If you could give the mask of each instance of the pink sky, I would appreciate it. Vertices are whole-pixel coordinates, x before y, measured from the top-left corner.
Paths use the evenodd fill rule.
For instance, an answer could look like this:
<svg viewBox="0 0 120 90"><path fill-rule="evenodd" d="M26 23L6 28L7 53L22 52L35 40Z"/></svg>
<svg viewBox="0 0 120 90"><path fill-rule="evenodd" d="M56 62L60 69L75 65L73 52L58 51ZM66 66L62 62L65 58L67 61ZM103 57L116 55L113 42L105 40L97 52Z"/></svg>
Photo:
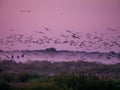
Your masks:
<svg viewBox="0 0 120 90"><path fill-rule="evenodd" d="M0 38L2 38L12 33L8 30L14 29L15 30L14 33L20 33L29 34L33 34L33 31L38 31L42 28L46 27L50 29L51 31L51 33L47 35L56 35L63 32L67 29L69 29L76 32L80 32L84 33L89 32L103 32L104 34L105 29L110 27L116 29L118 29L120 33L120 1L120 0L0 0ZM1 45L0 48L0 49L5 48L3 49L7 48ZM112 33L107 37L109 38L114 33ZM117 35L120 34L118 32ZM114 34L115 36L116 34L116 33ZM18 49L18 47L15 48ZM23 47L22 45L21 48ZM64 47L66 46L61 46Z"/></svg>

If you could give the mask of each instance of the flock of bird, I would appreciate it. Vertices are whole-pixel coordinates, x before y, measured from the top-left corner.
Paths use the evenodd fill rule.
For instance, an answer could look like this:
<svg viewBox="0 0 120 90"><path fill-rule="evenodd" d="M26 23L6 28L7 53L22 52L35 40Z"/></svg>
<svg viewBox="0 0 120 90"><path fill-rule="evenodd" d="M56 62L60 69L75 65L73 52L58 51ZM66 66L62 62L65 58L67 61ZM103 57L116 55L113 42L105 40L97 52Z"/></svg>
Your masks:
<svg viewBox="0 0 120 90"><path fill-rule="evenodd" d="M116 47L120 49L120 35L117 34L113 36L108 38L108 37L105 36L110 32L120 32L116 29L108 28L106 30L107 33L100 33L96 32L90 33L83 33L77 32L70 30L65 30L65 32L59 34L59 36L54 36L47 34L45 34L51 32L51 30L47 28L44 28L44 30L34 31L33 35L29 35L21 34L12 34L3 39L0 39L0 45L4 45L10 48L14 46L19 44L23 45L27 45L28 48L32 47L32 45L36 45L36 44L41 46L41 48L43 44L47 49L47 46L52 43L54 45L66 45L66 44L71 46L78 50L81 50L83 47L86 51L89 50L87 51L92 51L94 48L94 50L107 49L111 50L112 48ZM14 32L14 30L12 29L9 31ZM34 35L36 35L37 33L37 39Z"/></svg>
<svg viewBox="0 0 120 90"><path fill-rule="evenodd" d="M18 58L16 59L23 58L24 58L25 55L24 54L20 55L15 56L17 55L8 55L3 53L2 56L5 56L7 60L11 60L12 58L12 60ZM1 56L0 58L1 60Z"/></svg>
<svg viewBox="0 0 120 90"><path fill-rule="evenodd" d="M22 13L30 13L32 11L29 9L24 9L19 11Z"/></svg>

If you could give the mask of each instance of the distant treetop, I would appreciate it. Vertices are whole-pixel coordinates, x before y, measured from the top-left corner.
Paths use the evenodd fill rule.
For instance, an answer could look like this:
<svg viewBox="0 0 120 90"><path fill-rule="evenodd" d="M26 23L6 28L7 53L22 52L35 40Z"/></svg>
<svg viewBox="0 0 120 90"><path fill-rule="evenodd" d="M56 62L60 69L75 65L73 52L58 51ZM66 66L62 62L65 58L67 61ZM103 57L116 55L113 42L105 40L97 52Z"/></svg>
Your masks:
<svg viewBox="0 0 120 90"><path fill-rule="evenodd" d="M45 51L48 51L54 52L58 51L54 48L52 47L50 48L46 48Z"/></svg>

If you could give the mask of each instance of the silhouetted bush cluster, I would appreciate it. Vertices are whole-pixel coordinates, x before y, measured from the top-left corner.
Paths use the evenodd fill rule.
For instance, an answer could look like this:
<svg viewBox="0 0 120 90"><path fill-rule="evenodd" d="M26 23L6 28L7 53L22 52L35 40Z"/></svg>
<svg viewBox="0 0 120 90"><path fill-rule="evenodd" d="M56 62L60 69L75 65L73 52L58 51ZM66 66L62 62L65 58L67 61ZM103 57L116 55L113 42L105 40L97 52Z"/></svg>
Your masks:
<svg viewBox="0 0 120 90"><path fill-rule="evenodd" d="M16 74L12 73L1 73L0 76L0 90L120 90L120 81L119 77L118 79L100 78L94 75L89 74L69 73L62 73L58 75L50 76L46 76L34 74L25 73L25 72L23 73Z"/></svg>
<svg viewBox="0 0 120 90"><path fill-rule="evenodd" d="M77 61L79 62L56 62L52 63L47 61L40 61L42 62L37 61L26 63L17 63L13 61L2 61L4 62L0 62L0 90L120 90L120 64L110 65L106 65L93 63L83 62ZM59 73L61 72L67 72L65 73Z"/></svg>
<svg viewBox="0 0 120 90"><path fill-rule="evenodd" d="M101 79L95 76L96 75L92 75L88 74L90 75L86 75L73 73L71 74L61 74L63 75L56 76L55 81L58 86L62 88L60 89L67 90L118 90L120 89L119 84L120 86L120 82L118 81L112 80L105 78L107 79L103 78Z"/></svg>
<svg viewBox="0 0 120 90"><path fill-rule="evenodd" d="M0 80L0 90L12 90L12 88L7 82Z"/></svg>

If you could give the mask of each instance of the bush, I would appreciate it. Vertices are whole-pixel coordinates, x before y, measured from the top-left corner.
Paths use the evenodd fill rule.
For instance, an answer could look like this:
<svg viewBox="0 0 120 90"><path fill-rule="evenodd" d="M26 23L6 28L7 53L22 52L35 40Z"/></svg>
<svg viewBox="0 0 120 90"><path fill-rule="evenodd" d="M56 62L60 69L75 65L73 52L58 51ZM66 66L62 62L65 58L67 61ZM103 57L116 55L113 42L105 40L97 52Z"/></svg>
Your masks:
<svg viewBox="0 0 120 90"><path fill-rule="evenodd" d="M12 89L9 84L8 84L4 81L0 81L0 90L12 90Z"/></svg>
<svg viewBox="0 0 120 90"><path fill-rule="evenodd" d="M103 79L99 79L99 78L93 75L88 75L88 76L80 74L76 74L74 73L72 74L64 74L60 75L55 78L56 85L62 89L63 90L119 90L120 88L120 87L117 87L117 85L120 85L120 83L114 83L114 81L112 80Z"/></svg>
<svg viewBox="0 0 120 90"><path fill-rule="evenodd" d="M12 90L120 90L120 80L118 79L114 79L102 78L102 77L100 78L94 75L88 74L82 74L71 72L73 73L63 73L58 75L52 76L45 76L33 74L26 73L14 74L9 74L11 73L4 75L6 74L1 75L0 82L0 90L11 90L11 86L12 88Z"/></svg>
<svg viewBox="0 0 120 90"><path fill-rule="evenodd" d="M0 73L3 71L0 67Z"/></svg>

